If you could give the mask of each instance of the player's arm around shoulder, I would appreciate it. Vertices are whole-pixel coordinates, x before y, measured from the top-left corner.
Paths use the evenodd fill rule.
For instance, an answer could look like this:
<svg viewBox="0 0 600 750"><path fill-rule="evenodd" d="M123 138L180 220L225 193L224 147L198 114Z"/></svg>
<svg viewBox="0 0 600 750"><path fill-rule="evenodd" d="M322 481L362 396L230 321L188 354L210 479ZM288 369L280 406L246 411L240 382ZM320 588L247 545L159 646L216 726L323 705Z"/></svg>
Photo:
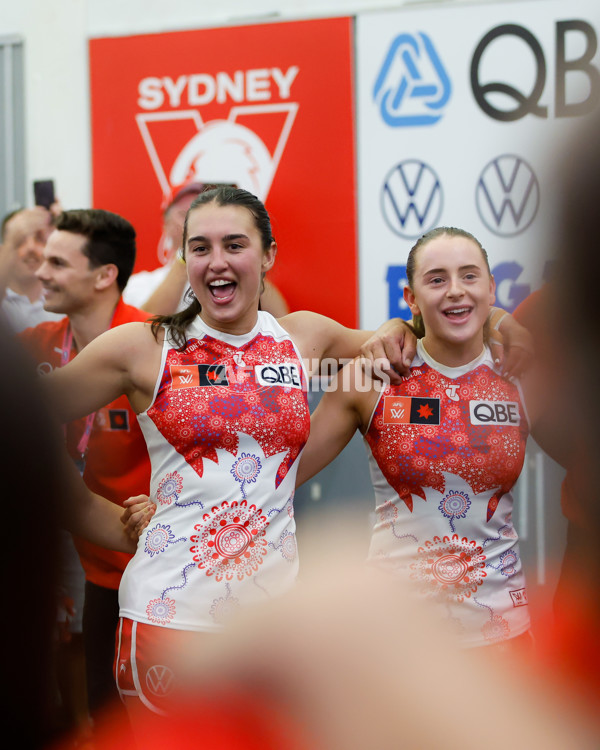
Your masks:
<svg viewBox="0 0 600 750"><path fill-rule="evenodd" d="M320 361L327 358L343 364L361 354L374 365L379 363L382 369L393 382L399 382L400 374L406 373L416 350L416 339L412 330L405 321L394 319L385 322L375 332L348 328L325 316L307 311L298 311L279 319L280 324L289 332L299 349L309 371L315 372Z"/></svg>
<svg viewBox="0 0 600 750"><path fill-rule="evenodd" d="M102 333L79 352L72 361L44 378L44 386L49 390L52 401L57 407L59 418L65 423L93 412L124 394L128 396L134 410L140 412L149 405L160 360L160 345L155 339L148 324L135 322L121 325Z"/></svg>
<svg viewBox="0 0 600 750"><path fill-rule="evenodd" d="M278 319L279 323L290 333L311 375L317 371L320 362L327 357L337 361L344 360L350 360L359 354L360 348L371 333L350 329L325 316L308 311L297 311Z"/></svg>
<svg viewBox="0 0 600 750"><path fill-rule="evenodd" d="M383 383L366 373L361 359L357 358L344 366L331 381L311 417L311 429L309 439L302 454L298 472L297 486L308 480L332 461L349 442L357 429L365 431Z"/></svg>

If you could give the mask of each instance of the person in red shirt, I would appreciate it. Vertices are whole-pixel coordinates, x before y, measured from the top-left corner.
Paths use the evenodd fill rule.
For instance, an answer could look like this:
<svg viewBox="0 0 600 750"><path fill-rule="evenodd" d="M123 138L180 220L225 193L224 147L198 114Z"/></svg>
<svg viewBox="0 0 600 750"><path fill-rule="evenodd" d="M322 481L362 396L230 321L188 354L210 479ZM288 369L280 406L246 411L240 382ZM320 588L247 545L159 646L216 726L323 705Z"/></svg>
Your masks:
<svg viewBox="0 0 600 750"><path fill-rule="evenodd" d="M600 668L600 650L597 646L598 619L600 615L600 598L598 584L599 567L597 549L599 517L597 496L590 489L586 466L586 455L581 445L589 444L577 422L582 417L574 410L573 395L583 388L573 376L575 359L571 357L557 362L555 344L550 331L559 315L557 299L561 299L556 281L551 281L528 296L514 311L513 316L532 333L545 382L544 386L551 395L550 419L557 419L565 426L559 440L541 443L542 449L567 470L561 486L560 502L562 512L567 521L566 543L553 602L554 622L540 639L540 648L545 658L580 690L584 699L597 700L600 695L598 676ZM584 227L586 222L578 210L573 212ZM594 349L588 345L586 355ZM581 324L573 328L583 329Z"/></svg>
<svg viewBox="0 0 600 750"><path fill-rule="evenodd" d="M146 321L148 314L124 303L120 296L135 263L135 230L127 220L115 214L99 209L64 211L58 218L44 250L44 260L37 273L44 289L44 306L46 310L67 315L62 320L42 323L23 332L19 338L35 359L39 374L47 374L70 361L92 340L105 331L125 323ZM88 489L120 505L126 498L149 490L150 465L145 442L133 411L126 397L121 396L96 412L64 426L67 450L79 468ZM118 621L118 588L123 571L131 556L125 553L107 550L76 537L75 542L86 576L83 626L89 707L92 715L111 697L117 697L112 668L115 632Z"/></svg>

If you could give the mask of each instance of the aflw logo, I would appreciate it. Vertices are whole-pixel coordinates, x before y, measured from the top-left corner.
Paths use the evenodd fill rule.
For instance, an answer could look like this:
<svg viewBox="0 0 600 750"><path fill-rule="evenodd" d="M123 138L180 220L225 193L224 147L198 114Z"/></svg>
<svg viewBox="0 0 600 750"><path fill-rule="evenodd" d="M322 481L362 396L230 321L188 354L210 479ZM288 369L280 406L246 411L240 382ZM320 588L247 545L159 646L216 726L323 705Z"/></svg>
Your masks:
<svg viewBox="0 0 600 750"><path fill-rule="evenodd" d="M538 210L540 198L539 183L530 165L518 156L512 155L504 155L495 159L485 167L478 181L476 193L476 204L480 217L485 225L494 233L501 236L513 236L522 232L531 224Z"/></svg>
<svg viewBox="0 0 600 750"><path fill-rule="evenodd" d="M384 396L383 415L383 420L384 424L419 424L440 425L440 399L436 398L397 396Z"/></svg>
<svg viewBox="0 0 600 750"><path fill-rule="evenodd" d="M393 418L395 419L402 420L404 417L406 412L405 407L401 406L398 408L391 407L390 412Z"/></svg>
<svg viewBox="0 0 600 750"><path fill-rule="evenodd" d="M193 365L170 365L171 385L171 389L177 389L208 386L229 386L229 380L227 374L226 366L222 364L197 364Z"/></svg>

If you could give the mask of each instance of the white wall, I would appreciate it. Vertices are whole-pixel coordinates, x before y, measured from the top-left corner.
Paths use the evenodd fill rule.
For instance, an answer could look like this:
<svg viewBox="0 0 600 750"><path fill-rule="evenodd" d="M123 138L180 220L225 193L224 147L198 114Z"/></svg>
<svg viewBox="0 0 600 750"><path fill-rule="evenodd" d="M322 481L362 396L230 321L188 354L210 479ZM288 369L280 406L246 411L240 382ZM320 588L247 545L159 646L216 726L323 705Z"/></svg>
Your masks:
<svg viewBox="0 0 600 750"><path fill-rule="evenodd" d="M87 43L89 38L279 20L291 18L318 17L353 14L359 11L398 8L404 6L465 4L464 0L259 0L175 0L167 3L162 0L28 0L0 0L0 36L17 35L25 41L26 119L26 185L33 180L52 177L56 180L57 190L65 208L88 206L91 200L89 100ZM479 4L498 0L470 0Z"/></svg>

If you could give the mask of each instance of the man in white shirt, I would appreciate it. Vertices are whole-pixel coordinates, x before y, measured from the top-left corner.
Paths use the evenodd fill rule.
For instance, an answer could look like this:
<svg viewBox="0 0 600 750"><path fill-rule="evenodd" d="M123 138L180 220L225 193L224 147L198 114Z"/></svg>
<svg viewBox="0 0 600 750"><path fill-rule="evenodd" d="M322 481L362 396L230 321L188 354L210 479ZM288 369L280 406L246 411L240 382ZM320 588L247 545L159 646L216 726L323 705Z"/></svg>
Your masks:
<svg viewBox="0 0 600 750"><path fill-rule="evenodd" d="M172 195L166 198L163 207L163 228L158 252L164 264L151 271L141 271L132 275L123 293L123 298L126 303L157 314L169 314L185 307L183 297L188 285L184 266L177 263L176 254L181 245L185 216L192 202L205 188L202 183L189 182L174 189ZM169 274L173 279L163 294L159 293L158 304L153 304L153 298L156 291L163 283Z"/></svg>
<svg viewBox="0 0 600 750"><path fill-rule="evenodd" d="M40 207L29 209L21 209L8 214L2 222L2 244L0 248L0 290L1 308L11 329L16 333L47 320L57 320L63 316L44 311L42 294L43 286L36 273L43 260L43 252L48 235L52 229L50 211Z"/></svg>

